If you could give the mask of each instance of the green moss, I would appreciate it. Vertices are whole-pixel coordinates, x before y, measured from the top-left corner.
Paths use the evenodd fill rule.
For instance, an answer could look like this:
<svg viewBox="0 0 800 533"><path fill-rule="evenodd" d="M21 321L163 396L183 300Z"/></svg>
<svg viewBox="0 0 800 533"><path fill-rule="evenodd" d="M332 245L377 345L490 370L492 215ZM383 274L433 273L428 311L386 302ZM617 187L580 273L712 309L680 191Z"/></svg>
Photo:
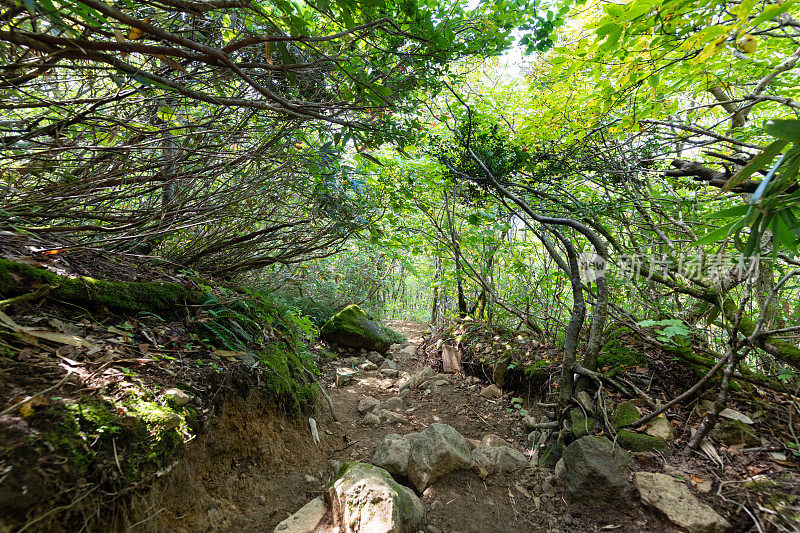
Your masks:
<svg viewBox="0 0 800 533"><path fill-rule="evenodd" d="M570 412L570 429L573 433L573 437L576 439L589 434L593 431L596 426L596 421L592 416L587 417L581 408L575 407Z"/></svg>
<svg viewBox="0 0 800 533"><path fill-rule="evenodd" d="M612 426L615 430L619 430L624 427L628 426L640 418L638 411L632 403L628 402L624 402L617 407L617 408L613 413L610 420Z"/></svg>
<svg viewBox="0 0 800 533"><path fill-rule="evenodd" d="M332 317L323 327L320 331L321 338L342 346L368 349L385 353L388 349L393 340L387 332L387 328L383 327L370 315L356 305L350 305Z"/></svg>
<svg viewBox="0 0 800 533"><path fill-rule="evenodd" d="M627 430L619 430L617 437L617 441L624 449L635 452L650 452L657 451L663 454L668 453L668 443L662 438L644 434L637 433Z"/></svg>
<svg viewBox="0 0 800 533"><path fill-rule="evenodd" d="M304 359L301 353L282 342L276 342L266 346L263 351L257 352L262 365L271 371L267 381L266 386L287 411L294 413L300 412L313 403L317 390L316 384L307 382L310 373L316 372L316 368L310 360L310 354L306 354L308 359Z"/></svg>
<svg viewBox="0 0 800 533"><path fill-rule="evenodd" d="M642 353L631 350L627 345L623 344L623 339L632 331L626 327L619 327L606 336L607 340L598 357L598 368L612 367L611 368L638 366L646 364L647 360L646 356Z"/></svg>
<svg viewBox="0 0 800 533"><path fill-rule="evenodd" d="M558 461L561 457L563 452L563 445L557 441L552 441L545 446L539 457L539 464L543 466L544 468L553 469Z"/></svg>
<svg viewBox="0 0 800 533"><path fill-rule="evenodd" d="M188 431L185 418L156 403L135 398L120 404L90 399L66 402L48 412L52 429L43 433L42 439L52 450L64 455L71 471L79 476L91 476L102 471L102 465L111 462L119 465L123 483L138 481L150 472L165 465L179 447ZM178 416L181 424L164 424L168 420L174 420Z"/></svg>
<svg viewBox="0 0 800 533"><path fill-rule="evenodd" d="M549 376L550 370L551 361L547 359L543 359L534 362L526 367L524 371L525 375L530 378L543 377Z"/></svg>
<svg viewBox="0 0 800 533"><path fill-rule="evenodd" d="M0 260L0 295L7 297L16 296L12 292L13 287L19 286L31 291L43 285L54 286L48 293L49 297L88 307L105 307L113 311L124 313L134 313L144 311L162 314L173 315L177 313L183 304L200 304L207 298L202 292L189 290L177 284L154 282L123 282L107 281L86 277L72 278L55 274L46 270L6 260Z"/></svg>

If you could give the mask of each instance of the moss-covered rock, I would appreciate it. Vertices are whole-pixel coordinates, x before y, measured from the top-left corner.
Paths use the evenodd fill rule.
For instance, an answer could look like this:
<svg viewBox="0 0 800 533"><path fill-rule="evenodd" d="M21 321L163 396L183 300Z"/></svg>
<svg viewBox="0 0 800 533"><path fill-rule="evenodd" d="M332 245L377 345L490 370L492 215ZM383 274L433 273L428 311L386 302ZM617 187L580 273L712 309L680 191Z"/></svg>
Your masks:
<svg viewBox="0 0 800 533"><path fill-rule="evenodd" d="M625 449L634 452L650 452L657 451L663 454L668 453L668 443L662 438L644 434L637 433L627 430L619 430L617 438L617 442Z"/></svg>
<svg viewBox="0 0 800 533"><path fill-rule="evenodd" d="M612 427L616 430L629 426L634 422L639 419L640 416L638 411L634 404L629 402L624 402L617 407L617 408L613 413L610 420Z"/></svg>
<svg viewBox="0 0 800 533"><path fill-rule="evenodd" d="M717 424L711 432L711 437L717 441L728 446L743 444L747 446L761 446L761 441L755 433L749 426L738 420L728 420Z"/></svg>
<svg viewBox="0 0 800 533"><path fill-rule="evenodd" d="M587 416L581 408L575 407L570 412L570 428L575 439L588 435L593 431L596 425L596 421L592 416Z"/></svg>
<svg viewBox="0 0 800 533"><path fill-rule="evenodd" d="M394 340L387 330L372 317L357 305L350 305L332 317L323 327L320 332L320 338L340 346L366 349L386 353Z"/></svg>

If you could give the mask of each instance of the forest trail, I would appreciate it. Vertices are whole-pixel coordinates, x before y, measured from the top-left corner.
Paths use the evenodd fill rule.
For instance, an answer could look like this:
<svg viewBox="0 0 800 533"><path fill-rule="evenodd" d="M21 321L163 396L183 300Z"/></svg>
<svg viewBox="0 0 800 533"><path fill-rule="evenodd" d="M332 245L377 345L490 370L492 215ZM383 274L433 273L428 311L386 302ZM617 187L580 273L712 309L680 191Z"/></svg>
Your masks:
<svg viewBox="0 0 800 533"><path fill-rule="evenodd" d="M372 462L375 451L386 435L393 433L402 435L423 430L433 423L449 424L474 445L500 440L523 453L530 451L520 416L509 408L509 398L484 398L480 391L489 382L477 383L477 378L456 374L438 375L422 388L400 388L408 377L426 368L423 339L429 330L427 325L404 321L390 321L388 325L407 336L409 344L404 348L393 347L387 357L396 363L399 377L388 377L376 370L359 372L350 384L329 389L333 406L339 420L332 427L346 445L332 454L332 460ZM482 479L472 471L456 471L439 480L420 495L427 516L419 530L431 532L476 532L587 531L606 527L615 531L663 531L664 525L635 506L626 509L580 510L568 505L551 473L545 469L529 468L513 474L494 474ZM382 402L374 410L378 415L359 413L358 404L367 396Z"/></svg>

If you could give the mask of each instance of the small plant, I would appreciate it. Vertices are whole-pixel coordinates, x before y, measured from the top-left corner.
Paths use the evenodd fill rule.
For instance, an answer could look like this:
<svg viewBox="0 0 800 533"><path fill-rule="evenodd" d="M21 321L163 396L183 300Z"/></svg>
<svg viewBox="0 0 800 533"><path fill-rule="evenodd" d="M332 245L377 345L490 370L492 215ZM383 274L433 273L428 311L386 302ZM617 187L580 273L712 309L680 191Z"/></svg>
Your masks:
<svg viewBox="0 0 800 533"><path fill-rule="evenodd" d="M522 417L527 416L528 412L527 410L523 408L523 404L524 400L520 397L515 397L511 399L511 409L507 410L510 412L517 411Z"/></svg>
<svg viewBox="0 0 800 533"><path fill-rule="evenodd" d="M666 344L670 344L676 346L684 346L688 345L688 338L691 331L680 319L669 319L667 320L644 320L637 323L639 325L645 327L650 327L655 326L664 328L657 334L657 339Z"/></svg>

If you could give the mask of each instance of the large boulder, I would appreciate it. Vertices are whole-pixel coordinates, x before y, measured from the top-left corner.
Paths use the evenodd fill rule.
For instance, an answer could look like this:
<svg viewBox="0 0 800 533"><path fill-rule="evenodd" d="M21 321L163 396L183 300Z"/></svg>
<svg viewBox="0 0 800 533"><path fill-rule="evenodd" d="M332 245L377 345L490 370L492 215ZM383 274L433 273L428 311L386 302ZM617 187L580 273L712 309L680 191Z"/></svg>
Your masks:
<svg viewBox="0 0 800 533"><path fill-rule="evenodd" d="M387 435L378 447L373 457L372 463L383 468L393 475L405 476L407 472L411 448L410 439L402 437L398 434L391 433Z"/></svg>
<svg viewBox="0 0 800 533"><path fill-rule="evenodd" d="M320 338L340 346L373 350L382 354L387 352L392 341L386 329L371 316L356 305L350 305L329 319L320 331Z"/></svg>
<svg viewBox="0 0 800 533"><path fill-rule="evenodd" d="M333 525L342 533L368 532L373 533L415 533L424 516L424 510L421 502L411 489L397 483L387 471L377 466L358 462L348 462L342 466L335 480L327 484L325 497L332 512Z"/></svg>
<svg viewBox="0 0 800 533"><path fill-rule="evenodd" d="M722 533L731 531L732 527L730 523L707 505L701 502L689 491L688 487L671 476L663 474L650 472L635 472L634 477L634 483L642 500L645 504L654 508L667 517L674 525L694 533Z"/></svg>
<svg viewBox="0 0 800 533"><path fill-rule="evenodd" d="M630 457L629 453L613 445L611 441L604 437L585 436L570 444L563 450L565 486L573 500L591 503L618 502L627 500L629 493L628 478Z"/></svg>
<svg viewBox="0 0 800 533"><path fill-rule="evenodd" d="M472 464L470 453L470 448L466 440L451 426L438 423L434 423L418 434L411 445L408 468L407 473L408 477L420 493L440 478L453 471L463 469L469 469Z"/></svg>

